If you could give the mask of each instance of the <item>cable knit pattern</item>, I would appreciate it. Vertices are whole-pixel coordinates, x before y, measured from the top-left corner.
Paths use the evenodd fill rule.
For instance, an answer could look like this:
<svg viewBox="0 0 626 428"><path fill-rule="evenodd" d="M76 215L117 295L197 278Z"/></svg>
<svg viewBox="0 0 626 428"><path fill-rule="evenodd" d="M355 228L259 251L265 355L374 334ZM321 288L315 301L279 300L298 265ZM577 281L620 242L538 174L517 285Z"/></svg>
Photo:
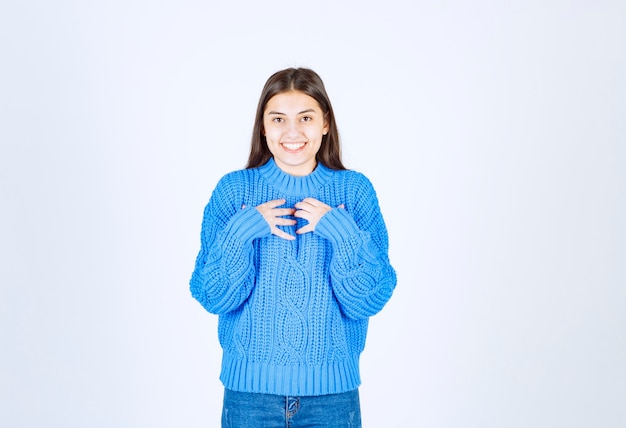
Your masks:
<svg viewBox="0 0 626 428"><path fill-rule="evenodd" d="M364 175L354 171L333 171L320 164L309 176L297 177L285 173L271 160L259 168L231 172L219 181L205 209L201 235L201 247L190 282L191 293L207 311L219 315L218 335L223 351L221 379L226 388L238 391L288 395L317 395L346 392L360 386L359 357L364 347L369 317L380 311L391 296L396 283L396 275L388 259L388 236L374 188ZM321 218L313 233L296 235L294 231L306 224L306 220L297 219L297 225L281 228L298 238L292 242L272 235L269 225L254 207L270 200L286 199L285 207L290 207L307 197L313 197L333 207L343 204L345 208L334 208Z"/></svg>

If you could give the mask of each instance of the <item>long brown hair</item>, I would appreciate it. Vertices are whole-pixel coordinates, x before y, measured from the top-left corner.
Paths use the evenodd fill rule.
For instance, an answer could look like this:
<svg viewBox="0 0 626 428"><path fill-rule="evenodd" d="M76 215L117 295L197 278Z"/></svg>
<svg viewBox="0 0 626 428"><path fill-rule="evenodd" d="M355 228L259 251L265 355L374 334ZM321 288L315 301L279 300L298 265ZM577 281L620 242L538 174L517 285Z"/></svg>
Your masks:
<svg viewBox="0 0 626 428"><path fill-rule="evenodd" d="M323 83L319 75L312 70L305 68L289 68L274 73L266 82L259 100L252 136L250 154L246 168L254 168L264 164L273 156L268 148L263 127L263 116L268 101L277 94L294 90L301 92L315 99L322 110L329 126L328 132L322 139L321 147L316 155L316 161L333 170L345 170L341 157L340 139L332 107Z"/></svg>

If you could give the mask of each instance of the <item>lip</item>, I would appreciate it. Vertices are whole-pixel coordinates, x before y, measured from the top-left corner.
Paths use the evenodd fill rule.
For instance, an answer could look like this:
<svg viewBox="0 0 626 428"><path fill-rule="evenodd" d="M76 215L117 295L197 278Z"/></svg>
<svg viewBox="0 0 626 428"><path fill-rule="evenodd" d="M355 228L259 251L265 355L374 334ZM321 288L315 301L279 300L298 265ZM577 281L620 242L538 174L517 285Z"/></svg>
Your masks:
<svg viewBox="0 0 626 428"><path fill-rule="evenodd" d="M282 146L283 150L289 153L298 153L302 151L307 146L306 142L288 142L284 143L281 143L281 148Z"/></svg>

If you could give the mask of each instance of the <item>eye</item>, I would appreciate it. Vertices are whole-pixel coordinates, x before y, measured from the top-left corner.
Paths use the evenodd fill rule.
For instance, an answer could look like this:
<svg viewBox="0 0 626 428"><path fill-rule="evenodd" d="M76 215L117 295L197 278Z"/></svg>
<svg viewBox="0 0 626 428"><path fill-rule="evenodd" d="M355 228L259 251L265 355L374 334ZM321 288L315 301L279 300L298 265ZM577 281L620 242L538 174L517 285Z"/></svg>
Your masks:
<svg viewBox="0 0 626 428"><path fill-rule="evenodd" d="M284 122L284 119L281 117L275 117L271 120L275 123L280 123Z"/></svg>
<svg viewBox="0 0 626 428"><path fill-rule="evenodd" d="M300 119L304 122L308 122L312 120L312 117L308 116L305 116Z"/></svg>

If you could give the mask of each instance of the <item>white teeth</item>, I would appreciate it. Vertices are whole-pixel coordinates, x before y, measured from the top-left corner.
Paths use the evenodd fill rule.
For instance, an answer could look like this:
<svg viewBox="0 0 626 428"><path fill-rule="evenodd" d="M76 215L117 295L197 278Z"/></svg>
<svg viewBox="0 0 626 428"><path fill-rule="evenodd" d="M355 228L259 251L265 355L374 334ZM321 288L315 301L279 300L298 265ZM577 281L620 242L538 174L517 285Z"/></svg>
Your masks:
<svg viewBox="0 0 626 428"><path fill-rule="evenodd" d="M304 146L306 144L304 143L283 143L283 146L290 150L297 150Z"/></svg>

